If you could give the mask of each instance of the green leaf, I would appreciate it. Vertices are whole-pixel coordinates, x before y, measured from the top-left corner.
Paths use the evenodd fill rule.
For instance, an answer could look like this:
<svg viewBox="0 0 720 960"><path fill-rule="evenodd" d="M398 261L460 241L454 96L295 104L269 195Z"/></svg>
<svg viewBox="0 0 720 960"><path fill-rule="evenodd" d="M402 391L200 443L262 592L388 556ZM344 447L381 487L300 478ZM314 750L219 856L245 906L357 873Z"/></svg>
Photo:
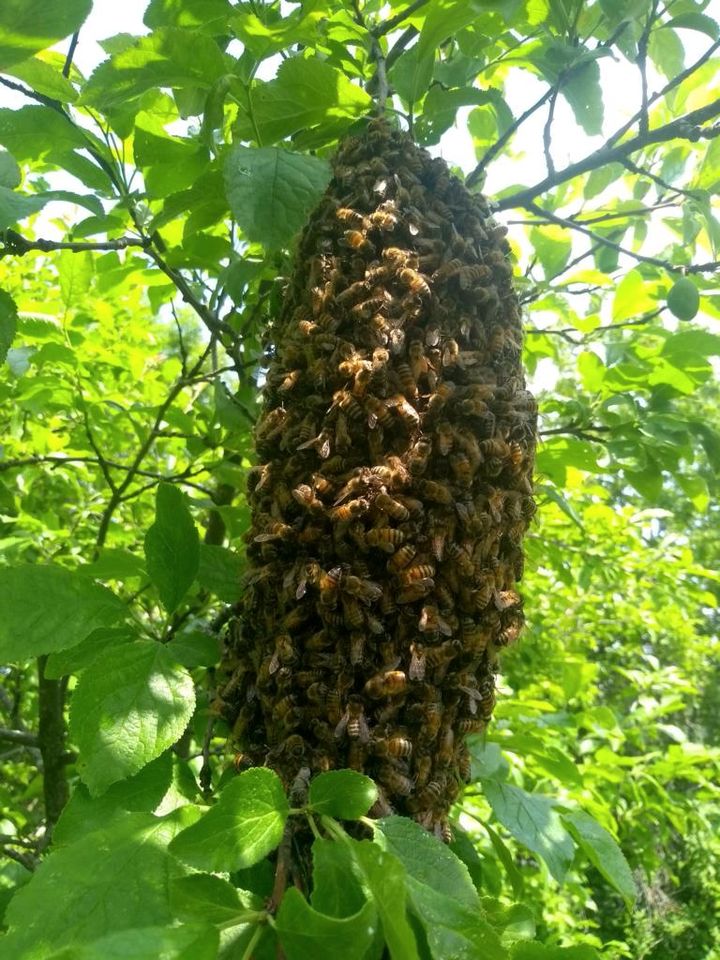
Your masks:
<svg viewBox="0 0 720 960"><path fill-rule="evenodd" d="M263 900L255 894L238 889L226 880L211 874L195 874L175 879L170 886L170 902L174 915L184 921L204 921L214 924L230 923L237 920L238 916L250 912L263 913Z"/></svg>
<svg viewBox="0 0 720 960"><path fill-rule="evenodd" d="M17 308L15 302L11 296L0 288L0 364L4 363L9 349L13 341L17 331Z"/></svg>
<svg viewBox="0 0 720 960"><path fill-rule="evenodd" d="M18 110L0 109L0 142L9 149L17 161L38 160L50 155L61 156L74 149L86 147L87 142L83 134L58 112L46 106L25 106Z"/></svg>
<svg viewBox="0 0 720 960"><path fill-rule="evenodd" d="M169 653L176 661L191 669L200 666L213 666L220 661L222 653L222 645L217 635L199 630L193 630L176 634L166 646Z"/></svg>
<svg viewBox="0 0 720 960"><path fill-rule="evenodd" d="M416 941L406 915L407 877L403 865L395 856L382 850L375 844L369 841L350 841L355 858L364 878L364 884L372 896L379 913L386 942L392 960L419 960Z"/></svg>
<svg viewBox="0 0 720 960"><path fill-rule="evenodd" d="M561 92L571 107L578 123L588 135L596 135L602 133L603 123L603 105L602 90L600 82L600 69L597 61L593 60L584 65L574 68L570 76L561 86Z"/></svg>
<svg viewBox="0 0 720 960"><path fill-rule="evenodd" d="M699 309L699 293L693 281L686 277L682 277L674 283L667 296L667 305L674 316L683 321L690 321L695 317Z"/></svg>
<svg viewBox="0 0 720 960"><path fill-rule="evenodd" d="M549 946L534 942L532 943L520 943L515 946L511 955L512 960L599 960L599 955L593 948L587 945L568 947Z"/></svg>
<svg viewBox="0 0 720 960"><path fill-rule="evenodd" d="M471 0L436 0L425 18L415 50L402 57L401 61L407 58L411 66L409 71L401 67L397 74L402 76L400 96L411 105L421 99L430 85L436 52L441 43L477 18L480 11L477 5Z"/></svg>
<svg viewBox="0 0 720 960"><path fill-rule="evenodd" d="M622 895L629 907L638 895L630 867L615 839L595 820L583 811L561 815L562 819L589 860L615 889Z"/></svg>
<svg viewBox="0 0 720 960"><path fill-rule="evenodd" d="M122 621L126 614L126 605L106 588L91 582L76 573L58 566L22 565L0 569L0 660L7 662L27 659L77 645L95 629Z"/></svg>
<svg viewBox="0 0 720 960"><path fill-rule="evenodd" d="M171 751L167 751L132 777L114 784L99 798L92 798L84 784L77 783L70 799L64 808L53 832L53 845L65 845L75 842L92 831L104 828L118 811L151 813L156 809L171 786L173 771L173 760Z"/></svg>
<svg viewBox="0 0 720 960"><path fill-rule="evenodd" d="M171 844L172 852L182 860L197 869L213 872L230 871L248 867L260 861L278 845L282 837L289 806L280 781L276 774L268 768L253 768L239 775L224 788L217 803L198 822L182 832Z"/></svg>
<svg viewBox="0 0 720 960"><path fill-rule="evenodd" d="M78 303L88 291L94 271L93 257L89 252L74 252L67 249L60 252L58 264L58 275L61 298L67 308Z"/></svg>
<svg viewBox="0 0 720 960"><path fill-rule="evenodd" d="M549 225L541 227L533 227L530 231L530 239L544 272L546 278L550 279L561 272L568 262L572 249L572 242L567 230L557 225Z"/></svg>
<svg viewBox="0 0 720 960"><path fill-rule="evenodd" d="M62 75L61 66L63 58L58 56L61 62L58 66L37 57L31 59L15 65L6 72L23 82L35 91L62 103L73 103L77 98L77 94L71 83Z"/></svg>
<svg viewBox="0 0 720 960"><path fill-rule="evenodd" d="M319 59L307 59L297 56L282 61L275 80L252 87L243 112L239 116L235 127L237 138L247 140L260 136L258 146L268 145L327 120L346 118L348 122L367 113L371 106L371 98L362 88L352 82L338 69Z"/></svg>
<svg viewBox="0 0 720 960"><path fill-rule="evenodd" d="M137 125L135 132L133 149L137 166L143 170L145 183L149 195L155 197L163 197L192 186L208 165L207 149L194 142L151 132Z"/></svg>
<svg viewBox="0 0 720 960"><path fill-rule="evenodd" d="M482 916L478 907L472 908L448 895L438 893L411 878L408 882L409 895L414 910L424 929L429 947L434 960L463 960L478 957L488 960L505 960L508 954L495 930Z"/></svg>
<svg viewBox="0 0 720 960"><path fill-rule="evenodd" d="M676 29L687 29L696 31L704 34L713 40L717 40L720 33L720 26L715 18L696 12L689 12L678 15L661 26Z"/></svg>
<svg viewBox="0 0 720 960"><path fill-rule="evenodd" d="M321 773L310 782L308 802L314 812L337 818L350 820L365 816L377 798L377 788L371 779L353 770L345 769Z"/></svg>
<svg viewBox="0 0 720 960"><path fill-rule="evenodd" d="M43 208L48 200L37 196L28 196L17 193L4 187L0 186L0 231L8 228Z"/></svg>
<svg viewBox="0 0 720 960"><path fill-rule="evenodd" d="M261 243L271 249L287 245L294 235L306 222L308 212L319 199L330 178L329 164L319 158L290 152L279 148L251 148L236 146L228 156L225 166L225 177L227 197L232 211L248 240Z"/></svg>
<svg viewBox="0 0 720 960"><path fill-rule="evenodd" d="M199 567L199 537L187 505L186 497L178 487L167 483L159 483L156 495L156 520L146 533L144 546L148 573L159 592L162 603L169 614L175 611L195 578Z"/></svg>
<svg viewBox="0 0 720 960"><path fill-rule="evenodd" d="M322 957L341 957L345 960L365 960L375 937L378 924L377 910L373 902L369 901L354 915L343 918L333 917L320 913L309 905L297 888L292 887L285 893L275 921L275 927L288 960L318 960ZM412 953L405 956L410 960Z"/></svg>
<svg viewBox="0 0 720 960"><path fill-rule="evenodd" d="M183 90L197 88L208 91L215 81L227 71L223 55L215 41L203 33L168 27L159 29L148 36L134 38L132 43L98 66L84 87L80 100L82 104L106 110L124 105L127 101L138 97L147 90L162 87Z"/></svg>
<svg viewBox="0 0 720 960"><path fill-rule="evenodd" d="M181 872L167 852L167 845L176 830L175 818L160 819L148 814L116 812L106 826L85 836L74 844L54 850L39 866L30 882L17 893L9 905L5 919L11 931L3 941L3 954L8 957L45 957L55 949L89 942L118 930L155 925L169 926L172 920L168 899L168 878Z"/></svg>
<svg viewBox="0 0 720 960"><path fill-rule="evenodd" d="M389 817L378 821L376 830L380 841L404 866L408 875L408 891L411 908L423 926L433 957L442 960L449 958L476 955L499 960L506 955L496 934L481 915L479 898L466 866L444 845L413 821L400 817Z"/></svg>
<svg viewBox="0 0 720 960"><path fill-rule="evenodd" d="M180 927L158 926L129 929L107 935L91 943L74 946L53 954L47 960L145 960L217 960L220 934L213 927L199 923Z"/></svg>
<svg viewBox="0 0 720 960"><path fill-rule="evenodd" d="M195 700L194 685L187 671L177 665L164 645L151 641L140 641L104 650L84 671L73 694L70 713L70 731L80 750L78 770L93 796L97 796L113 783L136 773L170 746L182 735L193 713Z"/></svg>
<svg viewBox="0 0 720 960"><path fill-rule="evenodd" d="M13 190L21 183L22 175L19 167L13 156L6 151L0 151L0 186Z"/></svg>
<svg viewBox="0 0 720 960"><path fill-rule="evenodd" d="M143 22L151 29L168 26L199 29L209 32L227 33L227 17L235 10L228 0L151 0L144 14Z"/></svg>
<svg viewBox="0 0 720 960"><path fill-rule="evenodd" d="M340 918L351 916L361 910L367 898L357 878L352 851L347 845L333 840L318 838L312 845L313 867L313 888L311 898L313 908L323 914Z"/></svg>
<svg viewBox="0 0 720 960"><path fill-rule="evenodd" d="M109 647L128 642L134 641L137 637L137 631L131 624L125 623L118 626L108 627L101 627L93 631L80 643L69 649L54 652L49 655L45 669L45 676L50 679L58 679L66 674L79 673L93 661L100 652Z"/></svg>
<svg viewBox="0 0 720 960"><path fill-rule="evenodd" d="M632 318L636 318L644 312L657 307L657 301L651 297L642 275L638 270L631 270L623 278L617 287L612 307L612 318L614 322L620 322Z"/></svg>
<svg viewBox="0 0 720 960"><path fill-rule="evenodd" d="M0 70L26 59L39 51L49 47L78 29L89 14L92 5L91 0L4 0L0 6Z"/></svg>
<svg viewBox="0 0 720 960"><path fill-rule="evenodd" d="M415 822L404 817L392 816L376 821L376 834L381 845L401 861L409 876L418 883L426 885L432 890L453 898L471 908L479 907L478 895L467 868L451 850Z"/></svg>
<svg viewBox="0 0 720 960"><path fill-rule="evenodd" d="M220 546L200 543L199 567L197 575L198 582L221 599L229 603L233 603L239 600L241 593L241 574L243 567L243 558L236 552Z"/></svg>
<svg viewBox="0 0 720 960"><path fill-rule="evenodd" d="M554 802L551 798L536 794L532 794L512 785L486 779L483 783L483 791L497 818L518 841L542 857L554 878L561 882L574 856L574 846L571 839L554 807Z"/></svg>

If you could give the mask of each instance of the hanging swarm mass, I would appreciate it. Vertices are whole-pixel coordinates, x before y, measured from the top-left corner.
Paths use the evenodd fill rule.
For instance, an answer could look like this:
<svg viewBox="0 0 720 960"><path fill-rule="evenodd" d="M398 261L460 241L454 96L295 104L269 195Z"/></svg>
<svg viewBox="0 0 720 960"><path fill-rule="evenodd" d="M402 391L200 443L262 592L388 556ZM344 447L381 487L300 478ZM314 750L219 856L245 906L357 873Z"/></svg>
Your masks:
<svg viewBox="0 0 720 960"><path fill-rule="evenodd" d="M244 609L228 654L220 702L246 763L271 765L290 787L330 768L349 767L372 776L381 790L374 814L402 813L443 835L450 806L470 774L466 735L484 730L494 709L498 650L516 638L524 620L516 584L523 572L522 538L535 507L531 494L537 405L525 386L521 364L521 315L512 283L505 229L492 221L486 201L449 174L447 166L382 121L372 121L363 137L346 140L334 161L334 177L304 231L277 328L255 440L260 465L250 473L249 498L252 510Z"/></svg>

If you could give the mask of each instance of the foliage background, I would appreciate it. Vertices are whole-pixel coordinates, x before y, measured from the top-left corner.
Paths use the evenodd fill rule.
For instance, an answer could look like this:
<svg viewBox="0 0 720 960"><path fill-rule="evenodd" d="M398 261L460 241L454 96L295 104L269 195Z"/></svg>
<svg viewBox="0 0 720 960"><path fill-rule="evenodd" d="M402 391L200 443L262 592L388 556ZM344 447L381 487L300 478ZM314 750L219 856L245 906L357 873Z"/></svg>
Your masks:
<svg viewBox="0 0 720 960"><path fill-rule="evenodd" d="M554 0L389 2L276 4L151 0L142 40L121 33L103 43L108 58L86 79L67 55L47 48L80 27L90 3L7 3L0 14L0 85L18 95L0 117L0 393L1 723L2 758L0 904L28 882L57 822L52 862L60 879L93 872L100 823L118 822L108 847L121 851L149 825L131 820L154 810L168 835L233 775L223 730L210 721L222 630L238 597L247 511L244 496L266 333L281 297L295 233L327 179L326 158L369 110L383 71L395 93L393 105L420 142L434 148L460 115L477 158L467 182L492 185L500 222L508 223L527 320L526 364L542 391L537 520L529 538L524 593L530 628L504 661L503 692L491 732L474 747L474 781L457 810L457 847L509 948L535 933L547 950L516 956L554 957L551 948L594 946L607 958L720 958L718 823L717 471L720 459L716 357L720 354L717 193L720 176L717 9L693 0L576 3ZM168 868L165 837L140 867L123 867L119 896L143 907L134 923L63 930L60 903L43 908L58 945L91 944L116 929L143 927L143 948L158 955L150 930L186 916L147 894ZM50 956L32 922L33 895L7 912L18 956ZM613 71L633 81L631 122L613 130L607 119ZM170 948L168 956L201 956L187 924ZM617 838L622 854L583 814ZM538 95L519 106L518 89Z"/></svg>

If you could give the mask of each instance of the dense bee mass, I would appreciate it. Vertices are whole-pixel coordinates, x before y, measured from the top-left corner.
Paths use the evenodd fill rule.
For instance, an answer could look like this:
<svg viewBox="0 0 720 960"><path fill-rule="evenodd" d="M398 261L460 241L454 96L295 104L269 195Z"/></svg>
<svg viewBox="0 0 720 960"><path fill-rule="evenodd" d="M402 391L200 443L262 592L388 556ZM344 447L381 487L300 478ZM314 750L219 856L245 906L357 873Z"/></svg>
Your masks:
<svg viewBox="0 0 720 960"><path fill-rule="evenodd" d="M470 774L466 735L484 730L494 710L498 650L516 638L524 620L516 584L523 572L522 537L535 510L531 485L537 405L525 386L521 364L521 317L511 278L505 229L492 220L485 199L469 193L447 168L383 121L372 121L363 137L347 139L335 159L333 179L300 238L296 264L276 327L262 413L254 435L260 465L252 469L248 492L252 513L243 611L232 638L218 699L245 762L273 766L289 787L322 770L348 766L374 777L380 791L374 814L403 813L445 836L448 809Z"/></svg>

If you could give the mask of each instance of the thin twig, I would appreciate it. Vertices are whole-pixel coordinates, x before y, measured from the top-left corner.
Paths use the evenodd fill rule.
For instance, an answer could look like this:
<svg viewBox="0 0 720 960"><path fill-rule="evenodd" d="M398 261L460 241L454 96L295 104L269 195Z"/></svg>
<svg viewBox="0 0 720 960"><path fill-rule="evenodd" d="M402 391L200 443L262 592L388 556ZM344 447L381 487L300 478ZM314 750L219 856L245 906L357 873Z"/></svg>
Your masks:
<svg viewBox="0 0 720 960"><path fill-rule="evenodd" d="M373 33L375 37L380 37L389 33L405 20L426 4L429 0L414 0L410 5L388 20L374 28Z"/></svg>
<svg viewBox="0 0 720 960"><path fill-rule="evenodd" d="M646 109L659 99L665 96L698 70L720 47L720 38L709 47L701 57L686 69L674 77L660 90L648 97ZM642 109L635 114L623 125L614 132L606 142L603 149L609 148L629 131L635 124L639 122L642 115Z"/></svg>
<svg viewBox="0 0 720 960"><path fill-rule="evenodd" d="M555 88L550 99L547 119L543 131L543 145L547 171L550 176L554 174L555 168L551 152L551 137L555 108L559 91Z"/></svg>
<svg viewBox="0 0 720 960"><path fill-rule="evenodd" d="M79 36L79 30L73 34L62 70L62 74L66 79L69 77L75 52L78 44Z"/></svg>
<svg viewBox="0 0 720 960"><path fill-rule="evenodd" d="M17 256L22 256L31 251L51 252L65 250L74 252L95 251L117 251L126 249L130 247L140 247L146 250L151 241L149 237L136 238L132 237L124 237L114 240L95 242L56 241L44 239L29 240L13 230L6 230L0 236L2 244L0 248L0 257L12 255Z"/></svg>
<svg viewBox="0 0 720 960"><path fill-rule="evenodd" d="M694 273L712 272L720 268L720 261L715 261L691 265L683 265L659 258L643 255L624 247L616 242L598 235L580 223L560 217L546 210L531 202L526 202L525 208L554 224L578 231L589 237L595 242L642 262L657 266L667 271L681 274Z"/></svg>
<svg viewBox="0 0 720 960"><path fill-rule="evenodd" d="M621 161L627 156L647 146L676 139L697 139L697 125L720 115L720 99L716 99L705 106L682 116L671 122L637 136L615 147L605 147L591 153L582 159L570 165L530 187L500 199L495 206L499 210L527 206L529 201L551 189L578 176L616 161Z"/></svg>

